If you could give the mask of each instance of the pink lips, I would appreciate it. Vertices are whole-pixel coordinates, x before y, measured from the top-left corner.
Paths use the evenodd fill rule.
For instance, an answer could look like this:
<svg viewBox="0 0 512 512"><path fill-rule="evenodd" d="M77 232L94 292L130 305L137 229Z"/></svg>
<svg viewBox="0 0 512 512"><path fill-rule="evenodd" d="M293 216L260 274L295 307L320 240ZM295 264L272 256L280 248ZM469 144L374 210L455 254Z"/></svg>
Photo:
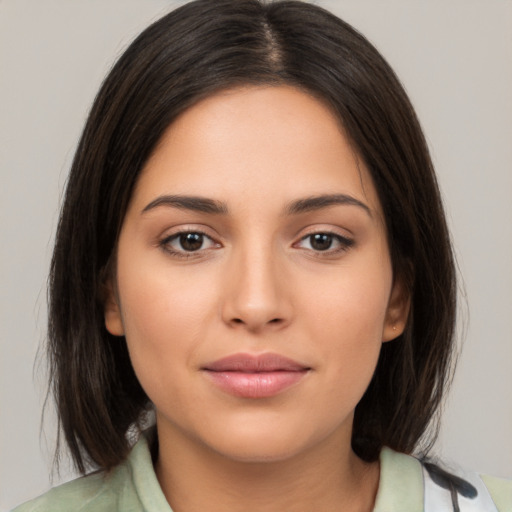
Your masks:
<svg viewBox="0 0 512 512"><path fill-rule="evenodd" d="M206 365L202 370L206 373L213 383L222 390L235 396L247 398L264 398L271 397L283 391L298 382L309 372L310 368L282 356L270 353L255 356L248 354L235 354Z"/></svg>

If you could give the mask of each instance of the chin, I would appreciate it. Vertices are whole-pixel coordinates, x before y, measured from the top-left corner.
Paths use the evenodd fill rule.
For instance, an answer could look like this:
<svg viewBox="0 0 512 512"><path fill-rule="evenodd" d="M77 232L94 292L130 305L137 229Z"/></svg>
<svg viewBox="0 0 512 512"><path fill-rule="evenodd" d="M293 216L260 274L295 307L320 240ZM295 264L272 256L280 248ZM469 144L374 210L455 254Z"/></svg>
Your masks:
<svg viewBox="0 0 512 512"><path fill-rule="evenodd" d="M248 442L232 444L228 447L218 446L215 451L225 458L236 462L250 464L283 462L293 458L302 452L301 447L295 446L284 446L280 443L267 443L263 442L251 444Z"/></svg>
<svg viewBox="0 0 512 512"><path fill-rule="evenodd" d="M321 444L325 435L309 435L303 430L299 431L295 428L287 428L284 424L270 422L266 424L258 422L245 428L241 424L233 429L225 429L221 435L203 439L210 448L221 456L234 461L246 463L262 463L281 462L292 459L305 453L314 447Z"/></svg>

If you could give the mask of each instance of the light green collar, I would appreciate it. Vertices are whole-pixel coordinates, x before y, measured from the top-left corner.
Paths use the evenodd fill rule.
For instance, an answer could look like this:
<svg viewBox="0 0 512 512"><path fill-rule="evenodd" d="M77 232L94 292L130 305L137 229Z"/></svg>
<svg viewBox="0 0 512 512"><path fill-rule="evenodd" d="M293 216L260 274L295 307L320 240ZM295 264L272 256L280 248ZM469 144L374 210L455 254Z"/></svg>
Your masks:
<svg viewBox="0 0 512 512"><path fill-rule="evenodd" d="M420 462L414 457L396 452L388 448L384 447L381 451L380 458L380 476L379 487L373 512L423 512L423 495L424 491L422 469Z"/></svg>

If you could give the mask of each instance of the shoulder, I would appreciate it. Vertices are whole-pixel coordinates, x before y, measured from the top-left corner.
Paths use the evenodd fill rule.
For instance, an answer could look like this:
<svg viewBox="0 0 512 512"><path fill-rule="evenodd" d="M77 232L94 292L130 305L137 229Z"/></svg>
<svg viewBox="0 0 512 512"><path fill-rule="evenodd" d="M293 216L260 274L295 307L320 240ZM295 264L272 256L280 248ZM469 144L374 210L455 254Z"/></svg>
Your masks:
<svg viewBox="0 0 512 512"><path fill-rule="evenodd" d="M380 455L381 475L375 508L374 512L386 512L390 510L394 512L437 512L458 510L472 512L512 512L512 481L457 470L453 471L444 469L439 465L423 462L411 456L395 452L385 447Z"/></svg>
<svg viewBox="0 0 512 512"><path fill-rule="evenodd" d="M134 511L139 509L131 507L124 509L120 507L120 502L136 502L137 498L132 489L130 474L126 465L120 465L109 473L99 472L79 478L56 487L41 496L30 501L16 508L13 512L68 512L72 511L81 512L97 511L97 512L121 510Z"/></svg>
<svg viewBox="0 0 512 512"><path fill-rule="evenodd" d="M16 508L12 512L127 512L140 512L148 510L171 511L160 488L154 471L147 439L143 435L133 448L127 460L109 472L99 472L91 474L61 485L52 489L45 494Z"/></svg>
<svg viewBox="0 0 512 512"><path fill-rule="evenodd" d="M13 512L40 512L53 510L54 512L67 511L71 509L80 510L88 510L78 504L93 503L108 491L108 486L105 485L104 475L98 473L79 478L61 485L52 489L43 495L15 508Z"/></svg>
<svg viewBox="0 0 512 512"><path fill-rule="evenodd" d="M499 511L500 512L512 512L512 480L503 479L487 475L482 475L481 477L492 497Z"/></svg>

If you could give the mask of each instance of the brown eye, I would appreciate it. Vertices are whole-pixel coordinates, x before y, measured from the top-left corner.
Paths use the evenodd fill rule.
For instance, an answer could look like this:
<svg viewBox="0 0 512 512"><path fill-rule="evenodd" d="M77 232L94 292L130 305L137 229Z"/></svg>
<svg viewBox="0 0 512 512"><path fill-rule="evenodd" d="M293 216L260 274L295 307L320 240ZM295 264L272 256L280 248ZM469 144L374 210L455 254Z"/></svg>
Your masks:
<svg viewBox="0 0 512 512"><path fill-rule="evenodd" d="M310 242L312 249L319 251L324 251L330 249L333 243L333 236L329 234L323 233L318 233L310 236Z"/></svg>
<svg viewBox="0 0 512 512"><path fill-rule="evenodd" d="M176 256L182 256L193 255L190 253L201 253L206 250L219 247L209 236L203 233L194 231L184 231L172 235L162 240L160 244L163 249Z"/></svg>
<svg viewBox="0 0 512 512"><path fill-rule="evenodd" d="M200 233L186 233L179 235L178 241L182 249L189 252L196 251L202 248L204 241L204 236Z"/></svg>
<svg viewBox="0 0 512 512"><path fill-rule="evenodd" d="M347 238L336 233L326 232L316 232L308 235L302 238L296 245L297 247L311 251L315 253L326 253L326 255L335 255L338 253L344 252L354 245L354 240Z"/></svg>

